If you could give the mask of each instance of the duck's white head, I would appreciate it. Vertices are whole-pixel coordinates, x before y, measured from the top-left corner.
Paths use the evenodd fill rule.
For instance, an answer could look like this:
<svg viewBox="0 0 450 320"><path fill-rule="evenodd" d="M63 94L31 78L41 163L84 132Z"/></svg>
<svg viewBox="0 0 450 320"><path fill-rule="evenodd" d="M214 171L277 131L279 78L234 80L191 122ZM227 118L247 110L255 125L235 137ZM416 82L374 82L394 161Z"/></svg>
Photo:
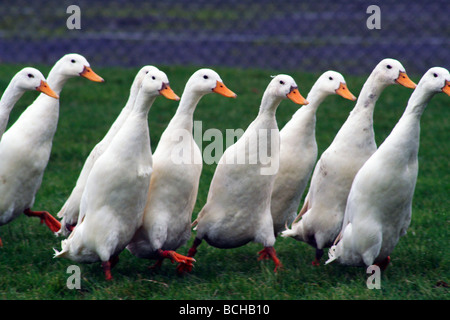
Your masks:
<svg viewBox="0 0 450 320"><path fill-rule="evenodd" d="M14 77L14 85L21 90L25 91L32 90L36 90L45 94L51 97L58 99L59 97L48 85L45 78L42 73L38 70L30 67L26 67L17 73Z"/></svg>
<svg viewBox="0 0 450 320"><path fill-rule="evenodd" d="M151 65L146 65L141 68L136 75L135 78L137 80L138 84L139 88L140 87L144 78L147 74L151 72L156 72L160 70L156 67Z"/></svg>
<svg viewBox="0 0 450 320"><path fill-rule="evenodd" d="M323 73L317 80L315 85L317 89L329 95L333 94L337 94L347 99L355 101L356 98L349 90L343 75L335 71L330 70Z"/></svg>
<svg viewBox="0 0 450 320"><path fill-rule="evenodd" d="M422 87L428 91L435 93L443 92L450 96L450 74L448 70L444 68L440 67L431 68L424 74L419 82L418 86Z"/></svg>
<svg viewBox="0 0 450 320"><path fill-rule="evenodd" d="M295 103L299 104L304 105L308 104L308 102L300 93L297 85L295 81L291 76L283 74L279 74L281 75L274 76L267 88L266 92L276 97L283 99L289 99Z"/></svg>
<svg viewBox="0 0 450 320"><path fill-rule="evenodd" d="M74 77L81 76L86 78L92 81L99 82L104 82L104 79L95 73L90 66L90 65L86 58L79 54L72 53L65 55L58 61L56 65L60 73L68 77Z"/></svg>
<svg viewBox="0 0 450 320"><path fill-rule="evenodd" d="M160 70L156 67L151 65L145 65L147 66L143 66L137 73L133 81L131 88L131 90L135 90L135 94L137 94L137 93L140 88L142 84L142 82L146 75L150 72L156 72Z"/></svg>
<svg viewBox="0 0 450 320"><path fill-rule="evenodd" d="M170 87L168 78L166 74L162 71L154 67L149 69L145 70L145 75L142 81L140 92L145 94L149 97L154 97L162 95L168 99L175 100L181 100L173 91Z"/></svg>
<svg viewBox="0 0 450 320"><path fill-rule="evenodd" d="M213 92L220 94L226 97L236 98L238 96L233 92L227 88L218 74L218 73L211 69L204 68L199 70L198 70L191 76L186 85L187 88L200 95L204 95Z"/></svg>
<svg viewBox="0 0 450 320"><path fill-rule="evenodd" d="M399 84L408 88L415 89L416 85L407 75L405 69L401 63L397 60L389 58L385 58L374 69L373 73L376 77L377 81L378 81L385 85Z"/></svg>

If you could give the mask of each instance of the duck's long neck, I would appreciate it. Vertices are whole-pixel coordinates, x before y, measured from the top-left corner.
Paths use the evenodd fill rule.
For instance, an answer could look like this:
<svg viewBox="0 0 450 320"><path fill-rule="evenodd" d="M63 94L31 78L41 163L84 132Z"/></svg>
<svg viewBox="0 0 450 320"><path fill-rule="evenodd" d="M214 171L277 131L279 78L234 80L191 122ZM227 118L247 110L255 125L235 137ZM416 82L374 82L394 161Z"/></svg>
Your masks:
<svg viewBox="0 0 450 320"><path fill-rule="evenodd" d="M137 117L147 119L149 111L156 98L156 96L150 96L140 91L137 96L135 101L134 106L131 112Z"/></svg>
<svg viewBox="0 0 450 320"><path fill-rule="evenodd" d="M65 84L68 80L70 77L62 73L58 64L56 64L50 71L48 76L47 78L47 82L54 92L60 95L61 92Z"/></svg>
<svg viewBox="0 0 450 320"><path fill-rule="evenodd" d="M419 82L419 84L410 97L406 108L402 116L392 131L389 139L395 139L397 148L401 148L405 152L409 151L412 155L417 155L420 137L420 118L429 102L434 95L434 93L424 89Z"/></svg>
<svg viewBox="0 0 450 320"><path fill-rule="evenodd" d="M46 143L51 142L57 129L59 115L60 99L55 99L46 95L46 94L41 93L32 105L31 105L22 113L21 118L24 118L33 123L30 128L34 133L35 136ZM47 82L50 87L59 96L65 84L70 77L62 73L60 65L57 63L51 70L47 78Z"/></svg>
<svg viewBox="0 0 450 320"><path fill-rule="evenodd" d="M301 107L303 108L301 109L310 110L315 113L317 110L319 106L329 94L324 91L319 89L317 82L311 89L307 96L307 100L309 103L306 105Z"/></svg>
<svg viewBox="0 0 450 320"><path fill-rule="evenodd" d="M46 115L50 122L50 117L54 128L52 128L53 131L56 130L56 125L58 121L59 117L59 111L60 101L59 99L55 99L43 93L41 93L32 105L25 111L32 113L36 109L40 113ZM60 65L57 63L50 71L47 78L47 82L50 87L54 92L60 96L61 91L66 83L70 78L69 76L63 74L60 69L61 69Z"/></svg>
<svg viewBox="0 0 450 320"><path fill-rule="evenodd" d="M116 148L116 152L122 153L124 145L131 150L135 150L132 156L139 160L143 156L146 162L150 158L151 160L151 137L148 122L148 117L149 111L157 96L152 96L140 90L136 98L134 106L130 111L123 124L114 136L111 141L109 148ZM130 155L124 154L123 157L129 157Z"/></svg>
<svg viewBox="0 0 450 320"><path fill-rule="evenodd" d="M308 102L308 104L303 106L296 111L293 116L293 119L300 118L306 120L305 124L309 124L315 127L315 118L316 112L319 106L329 94L324 91L319 89L317 82L311 89L306 99Z"/></svg>
<svg viewBox="0 0 450 320"><path fill-rule="evenodd" d="M276 111L280 103L281 103L282 99L272 94L271 94L269 90L265 90L261 103L258 115L258 117L264 116L269 117L275 119L275 117Z"/></svg>
<svg viewBox="0 0 450 320"><path fill-rule="evenodd" d="M418 85L409 98L407 106L404 113L402 117L405 116L412 116L420 119L420 118L429 102L435 93L424 89L422 85Z"/></svg>
<svg viewBox="0 0 450 320"><path fill-rule="evenodd" d="M2 109L6 109L10 111L23 94L24 94L25 90L16 87L15 80L12 80L11 82L5 90L1 98L0 103L0 108Z"/></svg>
<svg viewBox="0 0 450 320"><path fill-rule="evenodd" d="M327 96L328 94L322 90L320 90L316 84L311 88L311 89L307 97L308 104L303 106L296 111L289 122L286 126L285 132L287 130L296 137L295 140L299 139L300 137L304 137L306 139L315 139L316 116L316 112L319 106ZM286 129L289 127L291 129Z"/></svg>
<svg viewBox="0 0 450 320"><path fill-rule="evenodd" d="M191 90L190 91L188 87L186 87L183 93L177 110L176 113L182 115L190 116L192 117L195 110L199 102L203 95Z"/></svg>
<svg viewBox="0 0 450 320"><path fill-rule="evenodd" d="M196 108L200 100L203 96L203 94L190 90L187 85L182 95L176 112L174 116L170 122L169 126L174 126L179 129L184 129L188 131L188 132L192 132L193 128L193 115Z"/></svg>
<svg viewBox="0 0 450 320"><path fill-rule="evenodd" d="M375 151L377 147L376 146L375 135L373 125L373 115L375 105L382 92L386 88L386 84L377 81L376 73L372 73L366 81L360 93L355 106L336 136L334 141L352 141L348 145L352 147L357 147L359 151L365 150L370 153ZM364 149L360 147L364 145Z"/></svg>
<svg viewBox="0 0 450 320"><path fill-rule="evenodd" d="M130 114L134 107L137 97L139 93L140 83L138 79L136 78L133 83L130 89L130 93L127 101L125 105L116 119L101 142L101 143L108 144L112 140L114 136L126 120L127 116Z"/></svg>
<svg viewBox="0 0 450 320"><path fill-rule="evenodd" d="M370 119L372 119L375 105L380 96L382 92L387 86L387 85L379 81L377 81L375 73L372 73L366 81L359 95L356 105L352 111L352 115L361 115L365 116Z"/></svg>
<svg viewBox="0 0 450 320"><path fill-rule="evenodd" d="M130 91L128 99L124 107L124 109L130 109L134 108L135 103L137 99L139 93L140 85L139 81L136 77L132 84L130 88Z"/></svg>
<svg viewBox="0 0 450 320"><path fill-rule="evenodd" d="M16 87L14 78L6 89L1 98L0 103L0 136L5 131L11 111L16 103L24 93L26 91Z"/></svg>

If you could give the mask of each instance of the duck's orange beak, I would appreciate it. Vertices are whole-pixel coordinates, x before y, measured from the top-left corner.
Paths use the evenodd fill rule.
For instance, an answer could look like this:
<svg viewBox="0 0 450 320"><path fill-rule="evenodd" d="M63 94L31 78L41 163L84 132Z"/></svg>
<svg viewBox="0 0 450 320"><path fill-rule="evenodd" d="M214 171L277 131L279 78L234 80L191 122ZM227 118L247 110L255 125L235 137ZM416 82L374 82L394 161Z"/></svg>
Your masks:
<svg viewBox="0 0 450 320"><path fill-rule="evenodd" d="M176 101L180 100L180 97L176 95L172 89L170 87L168 83L163 83L163 85L161 89L158 92L166 98L172 100L176 100Z"/></svg>
<svg viewBox="0 0 450 320"><path fill-rule="evenodd" d="M216 86L212 91L216 93L220 94L226 97L235 98L238 96L232 91L225 86L223 82L217 81Z"/></svg>
<svg viewBox="0 0 450 320"><path fill-rule="evenodd" d="M58 94L55 93L45 81L41 80L41 81L40 85L36 88L36 90L45 94L53 98L58 99L60 99L59 98Z"/></svg>
<svg viewBox="0 0 450 320"><path fill-rule="evenodd" d="M297 87L291 87L291 89L287 96L290 100L297 104L303 105L307 105L309 103L300 93Z"/></svg>
<svg viewBox="0 0 450 320"><path fill-rule="evenodd" d="M407 76L406 72L399 72L399 75L395 82L408 88L412 88L412 89L416 88L416 84Z"/></svg>
<svg viewBox="0 0 450 320"><path fill-rule="evenodd" d="M450 81L448 80L447 79L443 88L442 87L442 92L443 92L450 96Z"/></svg>
<svg viewBox="0 0 450 320"><path fill-rule="evenodd" d="M354 101L357 99L348 89L345 83L340 83L340 84L339 88L335 91L336 93L337 94L341 96L346 99L348 99Z"/></svg>
<svg viewBox="0 0 450 320"><path fill-rule="evenodd" d="M104 82L104 79L95 73L92 69L92 68L85 66L83 70L80 74L80 76L87 78L89 80L96 82Z"/></svg>

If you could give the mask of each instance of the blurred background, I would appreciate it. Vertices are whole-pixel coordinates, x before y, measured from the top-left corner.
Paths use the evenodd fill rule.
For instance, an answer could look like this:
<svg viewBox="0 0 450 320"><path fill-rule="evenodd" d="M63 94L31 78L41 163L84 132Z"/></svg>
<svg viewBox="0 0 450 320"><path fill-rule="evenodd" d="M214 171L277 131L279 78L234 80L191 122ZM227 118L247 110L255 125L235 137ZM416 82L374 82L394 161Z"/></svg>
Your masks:
<svg viewBox="0 0 450 320"><path fill-rule="evenodd" d="M399 59L410 73L422 74L431 66L449 67L450 39L450 0L427 1L413 0L360 1L323 0L319 1L219 0L166 0L162 1L112 0L43 0L39 1L21 0L0 0L0 63L46 64L51 65L64 54L71 52L82 53L94 66L108 66L139 67L146 64L165 65L225 66L229 67L273 69L285 71L320 72L331 69L350 74L367 74L382 59L388 57ZM381 8L381 30L369 30L365 24L371 14L366 13L368 6L374 4ZM68 5L78 5L81 11L81 29L69 30L65 24L71 14L66 13Z"/></svg>

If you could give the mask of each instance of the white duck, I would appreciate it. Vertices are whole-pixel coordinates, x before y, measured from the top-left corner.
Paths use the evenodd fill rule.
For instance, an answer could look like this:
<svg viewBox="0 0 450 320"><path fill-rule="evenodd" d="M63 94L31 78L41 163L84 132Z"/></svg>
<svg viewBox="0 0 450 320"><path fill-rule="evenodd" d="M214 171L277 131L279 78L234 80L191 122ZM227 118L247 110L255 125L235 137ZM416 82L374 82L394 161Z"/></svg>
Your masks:
<svg viewBox="0 0 450 320"><path fill-rule="evenodd" d="M106 281L112 279L111 268L117 260L119 254L127 245L142 222L143 212L145 206L150 179L152 172L152 158L148 122L148 114L151 106L157 97L161 94L170 99L179 99L170 88L166 74L158 69L147 74L143 81L133 108L121 127L112 140L107 148L94 164L89 175L82 197L80 207L80 221L73 230L69 237L61 242L62 252L56 251L55 257L64 257L77 262L89 263L101 261L105 274Z"/></svg>
<svg viewBox="0 0 450 320"><path fill-rule="evenodd" d="M272 194L271 205L271 211L273 220L275 236L285 229L285 225L290 225L296 217L301 198L306 187L317 159L318 148L315 136L316 116L316 112L319 106L328 95L337 94L349 100L356 100L356 98L348 89L344 77L339 73L335 71L325 71L317 80L311 89L307 97L308 105L297 110L290 121L280 131L280 167L275 180Z"/></svg>
<svg viewBox="0 0 450 320"><path fill-rule="evenodd" d="M59 97L50 87L46 82L45 78L39 70L30 67L26 67L20 71L14 76L5 90L0 101L0 141L8 123L10 113L16 103L25 92L29 90L37 90L53 98L58 99ZM3 225L9 222L14 218L12 215L0 214L0 225ZM0 237L0 246L2 246L2 242Z"/></svg>
<svg viewBox="0 0 450 320"><path fill-rule="evenodd" d="M9 116L14 106L26 91L36 90L46 94L54 98L58 99L58 96L48 85L45 78L39 70L30 67L26 67L19 71L11 80L8 86L5 90L0 100L0 140L5 130L9 119Z"/></svg>
<svg viewBox="0 0 450 320"><path fill-rule="evenodd" d="M201 152L194 140L192 132L193 128L193 115L199 101L204 95L215 92L225 96L235 98L236 94L227 88L218 74L210 69L200 69L191 76L186 85L176 113L163 133L153 156L153 170L142 227L138 229L133 239L127 247L136 257L158 259L156 266L160 265L165 257L174 261L191 265L193 260L179 254L174 251L186 243L191 234L191 223L192 213L197 197L198 186L202 168L202 157ZM179 155L177 151L181 151L189 157L174 159Z"/></svg>
<svg viewBox="0 0 450 320"><path fill-rule="evenodd" d="M115 135L121 127L131 111L133 107L141 85L142 81L146 74L152 71L159 70L153 66L143 66L138 72L135 77L130 89L130 93L127 101L124 107L102 140L92 149L83 166L74 188L63 206L57 216L62 219L61 222L62 227L58 233L59 234L67 236L72 231L78 220L81 199L86 183L88 177L93 165L98 158L106 149Z"/></svg>
<svg viewBox="0 0 450 320"><path fill-rule="evenodd" d="M59 100L41 93L32 104L23 112L19 118L4 134L0 143L0 219L2 224L9 222L22 213L31 216L38 216L54 233L60 229L60 222L46 211L31 211L36 194L41 184L45 169L49 160L54 135L57 128L59 113ZM77 54L69 54L62 57L51 70L47 79L50 86L58 96L66 82L70 77L82 76L94 81L104 81L93 72L85 58Z"/></svg>
<svg viewBox="0 0 450 320"><path fill-rule="evenodd" d="M364 85L354 108L328 148L324 151L316 165L313 173L308 193L305 199L303 207L290 229L283 231L282 236L288 236L307 243L316 248L316 255L313 264L318 266L323 253L323 248L331 246L341 230L347 198L354 177L363 164L377 149L374 135L373 122L373 114L376 101L387 86L397 83L413 89L416 85L408 78L403 67L399 61L392 59L383 59L374 69Z"/></svg>
<svg viewBox="0 0 450 320"><path fill-rule="evenodd" d="M275 272L281 265L273 247L275 242L272 219L270 211L271 196L274 180L279 166L279 132L275 116L276 110L282 100L288 98L298 104L308 104L300 94L293 78L287 75L278 75L272 79L264 93L258 115L238 141L233 145L226 149L218 164L210 186L207 202L194 222L197 232L193 245L189 251L188 256L194 256L200 243L205 239L209 245L219 248L233 248L242 246L251 241L261 243L265 248L259 252L259 259L266 259L271 258L275 264ZM191 269L179 264L178 272L191 271Z"/></svg>
<svg viewBox="0 0 450 320"><path fill-rule="evenodd" d="M343 264L355 266L377 264L383 269L387 267L390 259L390 255L398 242L400 237L405 235L411 221L412 205L413 196L418 174L418 155L420 135L420 120L422 113L433 96L439 92L444 92L450 96L450 75L448 70L440 67L435 67L428 70L421 79L409 100L405 111L391 133L380 146L378 150L371 156L357 174L355 178L348 198L341 236L337 243L329 251L329 259L326 264L336 260Z"/></svg>

